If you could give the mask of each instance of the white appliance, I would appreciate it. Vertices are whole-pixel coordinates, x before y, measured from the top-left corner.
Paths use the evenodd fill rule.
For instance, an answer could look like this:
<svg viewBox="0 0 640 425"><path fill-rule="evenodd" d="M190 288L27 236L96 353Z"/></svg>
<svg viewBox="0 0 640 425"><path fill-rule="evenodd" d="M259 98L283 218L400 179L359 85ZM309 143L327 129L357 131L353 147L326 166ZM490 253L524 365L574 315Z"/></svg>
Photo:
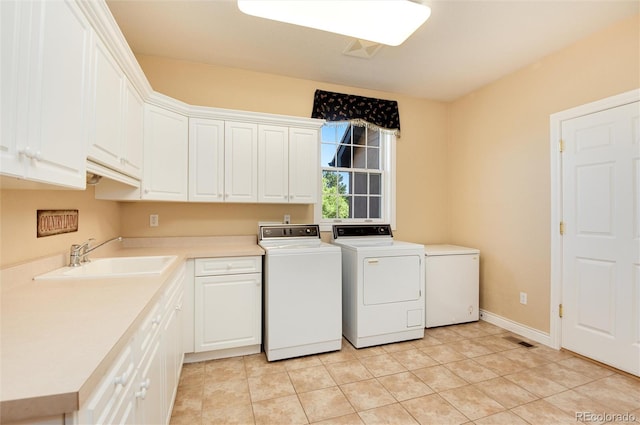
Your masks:
<svg viewBox="0 0 640 425"><path fill-rule="evenodd" d="M341 303L341 251L338 247L322 242L318 225L307 225L279 224L259 226L259 244L266 252L264 259L264 350L269 361L337 350L341 349L342 336L341 327L342 320Z"/></svg>
<svg viewBox="0 0 640 425"><path fill-rule="evenodd" d="M422 338L424 334L425 283L424 278L424 249L423 245L393 240L391 225L333 225L332 242L342 248L342 312L343 316L342 333L354 347L358 348L406 340Z"/></svg>
<svg viewBox="0 0 640 425"><path fill-rule="evenodd" d="M476 249L452 245L425 245L426 263L426 328L475 321L479 320L479 273L480 251Z"/></svg>

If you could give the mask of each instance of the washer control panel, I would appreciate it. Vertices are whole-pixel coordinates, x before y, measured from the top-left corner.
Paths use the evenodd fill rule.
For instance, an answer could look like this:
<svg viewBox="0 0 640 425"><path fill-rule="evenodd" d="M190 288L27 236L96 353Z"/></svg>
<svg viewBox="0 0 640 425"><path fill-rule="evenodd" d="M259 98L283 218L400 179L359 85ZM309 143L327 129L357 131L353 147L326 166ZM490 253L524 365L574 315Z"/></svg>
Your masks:
<svg viewBox="0 0 640 425"><path fill-rule="evenodd" d="M262 226L260 227L259 238L260 240L280 238L309 237L320 238L320 232L319 225L314 224L296 225L287 224L285 225L274 225Z"/></svg>

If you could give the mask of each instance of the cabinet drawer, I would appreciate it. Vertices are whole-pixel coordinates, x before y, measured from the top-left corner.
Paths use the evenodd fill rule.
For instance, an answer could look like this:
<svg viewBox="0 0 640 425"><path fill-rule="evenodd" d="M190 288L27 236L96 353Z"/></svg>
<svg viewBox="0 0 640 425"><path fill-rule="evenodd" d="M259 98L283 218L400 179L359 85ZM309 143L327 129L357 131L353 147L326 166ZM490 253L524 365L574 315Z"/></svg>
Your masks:
<svg viewBox="0 0 640 425"><path fill-rule="evenodd" d="M229 257L202 259L195 259L195 276L206 276L234 274L260 273L262 269L262 256L250 256L246 257Z"/></svg>
<svg viewBox="0 0 640 425"><path fill-rule="evenodd" d="M80 415L80 423L104 424L109 423L109 418L114 414L114 410L120 405L120 399L125 395L130 383L135 378L135 369L133 353L133 342L130 342L124 349L105 376L92 396L82 409Z"/></svg>

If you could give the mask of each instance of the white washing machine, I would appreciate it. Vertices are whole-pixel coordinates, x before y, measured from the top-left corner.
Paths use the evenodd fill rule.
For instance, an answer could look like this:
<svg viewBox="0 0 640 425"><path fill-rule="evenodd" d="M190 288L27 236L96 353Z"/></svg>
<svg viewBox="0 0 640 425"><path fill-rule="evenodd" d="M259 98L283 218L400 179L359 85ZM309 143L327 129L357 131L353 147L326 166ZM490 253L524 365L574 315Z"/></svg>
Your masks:
<svg viewBox="0 0 640 425"><path fill-rule="evenodd" d="M394 240L390 225L333 225L332 243L340 246L342 250L342 334L357 348L420 338L424 336L425 281L424 268L424 249L423 245Z"/></svg>
<svg viewBox="0 0 640 425"><path fill-rule="evenodd" d="M478 249L452 245L425 245L426 263L426 328L476 321L479 320L479 271L480 253Z"/></svg>
<svg viewBox="0 0 640 425"><path fill-rule="evenodd" d="M322 242L318 225L265 225L259 227L259 244L266 252L264 259L264 350L269 361L331 351L340 350L342 339L341 251L338 247Z"/></svg>

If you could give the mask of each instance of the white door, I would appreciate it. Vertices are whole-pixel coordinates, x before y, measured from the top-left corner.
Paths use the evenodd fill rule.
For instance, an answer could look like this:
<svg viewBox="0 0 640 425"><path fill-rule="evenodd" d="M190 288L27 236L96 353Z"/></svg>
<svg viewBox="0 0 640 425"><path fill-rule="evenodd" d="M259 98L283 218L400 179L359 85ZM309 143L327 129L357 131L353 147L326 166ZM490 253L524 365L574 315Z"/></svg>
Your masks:
<svg viewBox="0 0 640 425"><path fill-rule="evenodd" d="M639 102L621 106L562 122L562 139L565 145L562 161L563 221L566 227L563 238L562 279L562 347L637 375L640 375L640 260L639 256L640 234L640 157L639 153L640 115Z"/></svg>

